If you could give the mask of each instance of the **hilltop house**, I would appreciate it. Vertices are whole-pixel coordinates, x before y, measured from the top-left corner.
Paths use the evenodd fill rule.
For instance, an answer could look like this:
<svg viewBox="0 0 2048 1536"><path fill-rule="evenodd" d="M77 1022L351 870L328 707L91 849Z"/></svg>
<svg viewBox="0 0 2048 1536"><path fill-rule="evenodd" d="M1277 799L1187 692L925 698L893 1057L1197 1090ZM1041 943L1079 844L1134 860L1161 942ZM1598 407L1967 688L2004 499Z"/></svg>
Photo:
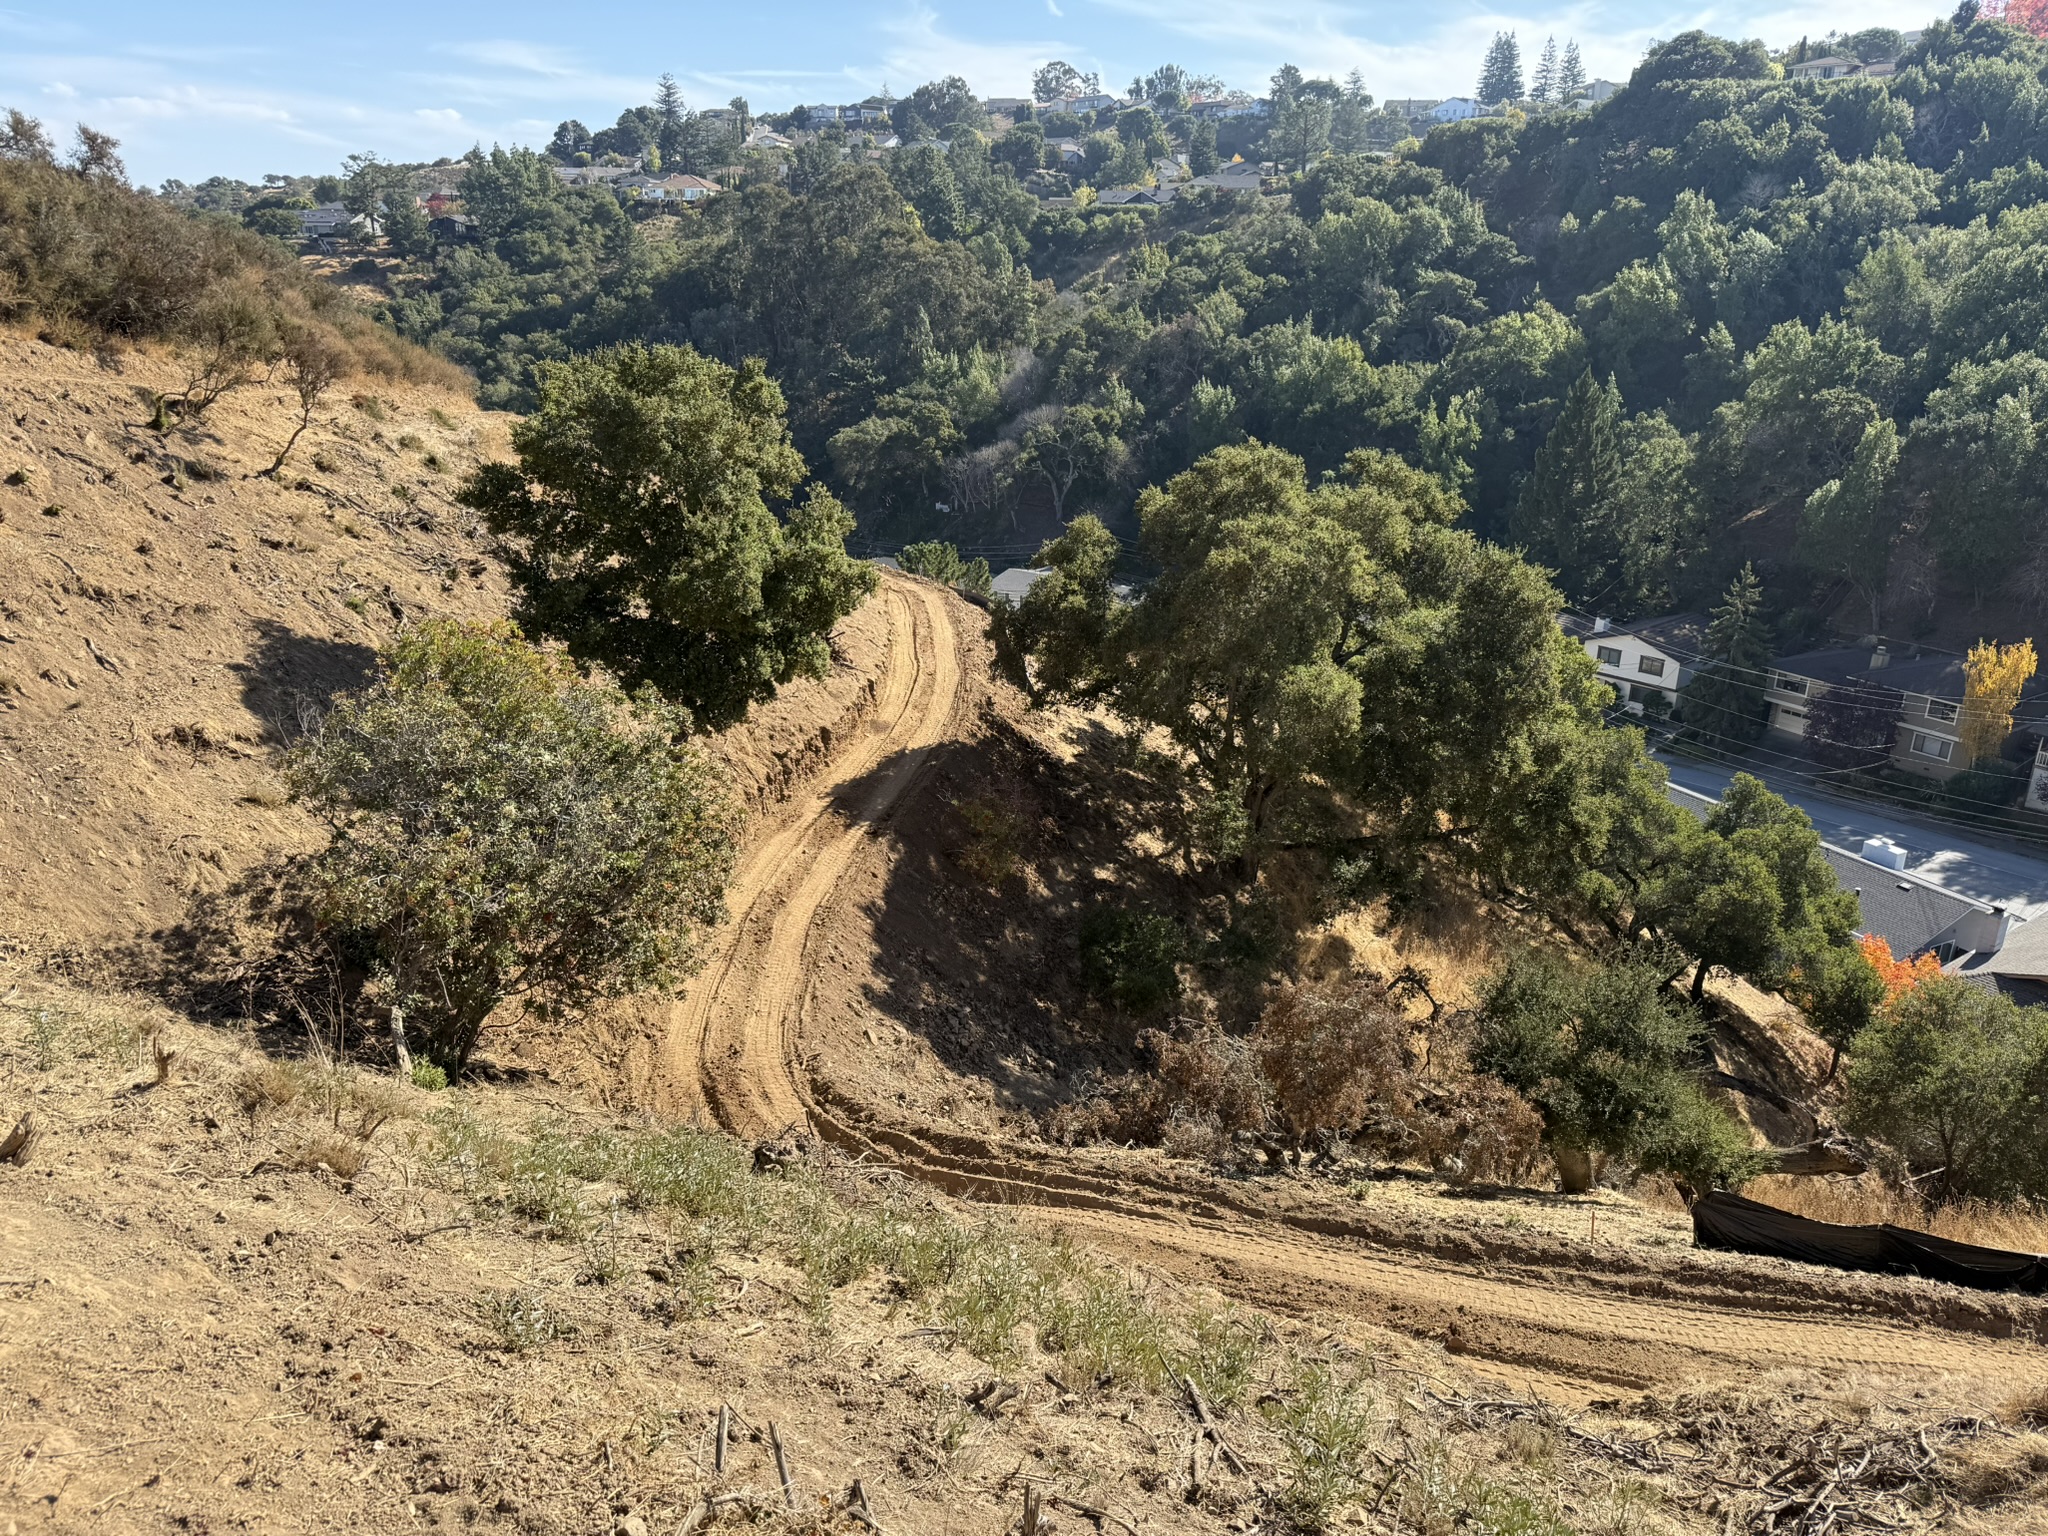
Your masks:
<svg viewBox="0 0 2048 1536"><path fill-rule="evenodd" d="M1566 633L1581 643L1596 662L1600 679L1616 690L1617 700L1631 713L1643 713L1646 706L1659 714L1676 706L1678 689L1691 679L1709 621L1702 614L1686 613L1616 625L1606 619L1567 612L1559 618Z"/></svg>
<svg viewBox="0 0 2048 1536"><path fill-rule="evenodd" d="M1428 111L1428 115L1433 122L1444 123L1467 120L1482 115L1483 108L1472 98L1456 97L1442 101Z"/></svg>
<svg viewBox="0 0 2048 1536"><path fill-rule="evenodd" d="M716 182L694 175L678 173L658 176L638 176L622 179L616 186L622 195L636 194L642 202L694 203L722 192L723 188Z"/></svg>
<svg viewBox="0 0 2048 1536"><path fill-rule="evenodd" d="M1618 83L1603 79L1596 79L1588 83L1568 104L1571 108L1583 110L1603 102L1613 96L1621 87Z"/></svg>
<svg viewBox="0 0 2048 1536"><path fill-rule="evenodd" d="M1197 99L1191 102L1188 111L1194 118L1215 121L1247 117L1263 117L1270 113L1271 107L1268 99L1234 95L1212 99Z"/></svg>
<svg viewBox="0 0 2048 1536"><path fill-rule="evenodd" d="M1227 192L1258 192L1263 185L1264 171L1260 165L1248 162L1234 162L1223 166L1215 172L1176 184L1176 189L1211 188Z"/></svg>
<svg viewBox="0 0 2048 1536"><path fill-rule="evenodd" d="M355 233L358 223L358 216L349 211L342 202L330 202L308 209L293 210L299 220L303 236L308 239L334 239L348 237Z"/></svg>
<svg viewBox="0 0 2048 1536"><path fill-rule="evenodd" d="M1792 64L1787 71L1794 80L1827 80L1841 78L1860 73L1863 67L1859 61L1831 54Z"/></svg>

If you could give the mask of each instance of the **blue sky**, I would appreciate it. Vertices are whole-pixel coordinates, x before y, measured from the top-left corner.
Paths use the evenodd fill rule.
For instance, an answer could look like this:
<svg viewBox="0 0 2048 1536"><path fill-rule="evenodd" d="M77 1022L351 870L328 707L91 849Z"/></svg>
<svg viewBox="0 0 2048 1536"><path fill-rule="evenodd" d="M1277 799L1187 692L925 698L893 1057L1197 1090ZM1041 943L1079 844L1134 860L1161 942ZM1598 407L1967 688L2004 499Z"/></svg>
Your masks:
<svg viewBox="0 0 2048 1536"><path fill-rule="evenodd" d="M1376 97L1469 93L1493 32L1515 31L1530 59L1548 35L1577 38L1591 75L1624 79L1648 41L1694 27L1777 42L1867 25L1918 26L1953 7L1927 0L1871 0L1852 11L1810 0L1641 0L1384 2L1371 0L798 0L711 5L619 0L587 8L506 0L497 4L255 4L245 0L0 1L0 105L26 109L67 140L77 119L118 135L135 181L326 171L357 149L405 160L460 154L473 143L544 143L558 120L575 116L595 129L649 96L657 74L673 71L692 105L717 105L741 93L760 111L863 95L886 86L900 94L925 79L959 72L979 94L1023 94L1034 66L1061 57L1116 84L1167 60L1256 91L1283 61L1338 78L1359 67Z"/></svg>

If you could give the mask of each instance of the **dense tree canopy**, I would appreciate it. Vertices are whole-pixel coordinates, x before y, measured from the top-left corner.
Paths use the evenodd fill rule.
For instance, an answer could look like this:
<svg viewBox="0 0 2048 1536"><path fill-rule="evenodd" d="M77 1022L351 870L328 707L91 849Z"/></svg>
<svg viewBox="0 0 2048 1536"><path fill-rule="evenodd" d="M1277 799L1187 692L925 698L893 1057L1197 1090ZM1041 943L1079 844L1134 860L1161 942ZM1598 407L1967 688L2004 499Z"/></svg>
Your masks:
<svg viewBox="0 0 2048 1536"><path fill-rule="evenodd" d="M845 556L843 539L851 524L832 496L814 484L803 502L789 507L806 469L787 437L780 393L756 362L733 370L684 348L631 346L545 367L540 407L512 430L517 462L485 464L461 492L498 537L517 593L516 615L534 634L563 641L578 659L602 666L631 688L650 683L706 730L732 724L794 676L824 674L829 630L875 587L874 570Z"/></svg>

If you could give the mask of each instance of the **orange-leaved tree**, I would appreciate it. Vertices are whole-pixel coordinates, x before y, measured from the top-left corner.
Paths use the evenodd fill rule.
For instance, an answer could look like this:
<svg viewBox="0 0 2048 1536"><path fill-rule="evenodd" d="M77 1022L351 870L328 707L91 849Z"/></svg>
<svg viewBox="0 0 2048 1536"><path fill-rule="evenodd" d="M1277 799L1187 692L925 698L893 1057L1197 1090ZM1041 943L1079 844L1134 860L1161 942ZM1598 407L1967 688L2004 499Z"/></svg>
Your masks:
<svg viewBox="0 0 2048 1536"><path fill-rule="evenodd" d="M1862 936L1858 942L1863 955L1884 983L1887 1005L1921 984L1941 975L1941 964L1931 951L1909 959L1895 958L1887 941L1879 934L1869 933Z"/></svg>
<svg viewBox="0 0 2048 1536"><path fill-rule="evenodd" d="M2013 712L2023 688L2037 670L2037 657L2031 638L2008 646L1984 641L1969 650L1966 661L1966 689L1959 727L1964 762L1973 765L1995 754L2013 729Z"/></svg>

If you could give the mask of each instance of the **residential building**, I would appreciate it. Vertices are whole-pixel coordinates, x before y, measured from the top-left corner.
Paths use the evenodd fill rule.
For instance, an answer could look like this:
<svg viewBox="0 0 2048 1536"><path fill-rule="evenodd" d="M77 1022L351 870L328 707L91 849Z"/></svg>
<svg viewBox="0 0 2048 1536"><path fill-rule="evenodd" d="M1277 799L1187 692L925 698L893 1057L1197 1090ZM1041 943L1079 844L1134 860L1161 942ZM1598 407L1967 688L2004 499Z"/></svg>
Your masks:
<svg viewBox="0 0 2048 1536"><path fill-rule="evenodd" d="M1101 206L1163 205L1173 201L1179 189L1178 183L1149 188L1119 189L1101 192L1096 200Z"/></svg>
<svg viewBox="0 0 2048 1536"><path fill-rule="evenodd" d="M800 107L796 110L803 114L805 125L814 129L836 122L845 126L857 127L888 121L890 103L880 98L870 98L860 103L841 105L820 104Z"/></svg>
<svg viewBox="0 0 2048 1536"><path fill-rule="evenodd" d="M349 211L343 203L331 202L308 209L294 210L301 225L303 235L310 239L331 239L348 237L354 233L358 222L358 216Z"/></svg>
<svg viewBox="0 0 2048 1536"><path fill-rule="evenodd" d="M444 214L429 220L429 231L435 238L444 242L457 242L470 240L477 236L478 230L474 220L463 214Z"/></svg>
<svg viewBox="0 0 2048 1536"><path fill-rule="evenodd" d="M642 164L638 158L618 164L593 164L585 166L572 165L555 167L556 174L564 183L573 186L610 186L625 178L642 174Z"/></svg>
<svg viewBox="0 0 2048 1536"><path fill-rule="evenodd" d="M1995 949L1964 955L1944 963L1944 971L1967 982L2005 995L2023 1006L2048 1006L2048 917L2013 924L2003 944Z"/></svg>
<svg viewBox="0 0 2048 1536"><path fill-rule="evenodd" d="M1618 703L1630 713L1664 713L1677 705L1677 692L1693 675L1709 621L1699 613L1685 613L1618 624L1605 619L1568 612L1559 617L1566 634L1581 642L1595 661L1600 679L1615 689Z"/></svg>
<svg viewBox="0 0 2048 1536"><path fill-rule="evenodd" d="M1409 98L1405 99L1390 99L1383 104L1382 110L1408 119L1412 121L1429 118L1431 114L1441 103L1439 99L1429 98Z"/></svg>
<svg viewBox="0 0 2048 1536"><path fill-rule="evenodd" d="M654 176L644 175L621 179L615 186L622 196L636 196L642 202L679 203L695 203L723 192L723 187L719 183L698 176L678 173Z"/></svg>
<svg viewBox="0 0 2048 1536"><path fill-rule="evenodd" d="M1214 121L1248 117L1264 117L1270 113L1271 105L1268 99L1242 96L1233 96L1213 99L1199 99L1191 102L1189 109L1190 116Z"/></svg>
<svg viewBox="0 0 2048 1536"><path fill-rule="evenodd" d="M766 150L788 150L794 148L794 140L766 129L756 129L743 140L743 148Z"/></svg>
<svg viewBox="0 0 2048 1536"><path fill-rule="evenodd" d="M1894 767L1929 778L1946 779L1972 766L1961 757L1959 721L1967 684L1964 659L1953 655L1897 656L1883 643L1819 650L1776 659L1766 683L1771 729L1785 737L1805 737L1811 703L1836 687L1880 688L1899 695L1899 719L1890 755ZM2048 684L2037 682L2023 690L2016 728L2039 734L2048 717ZM2048 792L2044 792L2043 808L2048 810Z"/></svg>
<svg viewBox="0 0 2048 1536"><path fill-rule="evenodd" d="M1020 602L1038 581L1051 573L1050 568L1032 568L1014 567L1002 571L991 580L991 595L1013 602Z"/></svg>
<svg viewBox="0 0 2048 1536"><path fill-rule="evenodd" d="M990 97L983 100L983 107L990 114L1003 116L1015 119L1022 111L1034 105L1029 98L997 97Z"/></svg>
<svg viewBox="0 0 2048 1536"><path fill-rule="evenodd" d="M2037 950L2043 995L2048 997L2048 922L2031 925L2005 908L1951 891L1904 869L1904 852L1882 839L1870 839L1857 852L1823 841L1820 848L1841 888L1858 896L1860 916L1856 934L1882 937L1895 958L1907 959L1932 952L1943 965L1959 972L1994 969L2019 942L2027 943L2027 964L2034 964ZM1669 800L1704 820L1718 803L1710 797L1676 785L1666 786Z"/></svg>
<svg viewBox="0 0 2048 1536"><path fill-rule="evenodd" d="M1260 165L1247 162L1235 162L1221 167L1218 171L1177 184L1176 190L1199 188L1212 188L1229 192L1258 192L1263 185L1264 173Z"/></svg>
<svg viewBox="0 0 2048 1536"><path fill-rule="evenodd" d="M1081 141L1068 137L1049 139L1046 146L1057 154L1061 168L1071 168L1085 163L1085 151Z"/></svg>
<svg viewBox="0 0 2048 1536"><path fill-rule="evenodd" d="M1429 110L1428 115L1433 122L1442 123L1467 120L1482 115L1484 110L1479 103L1470 98L1457 97L1444 100Z"/></svg>
<svg viewBox="0 0 2048 1536"><path fill-rule="evenodd" d="M1830 80L1860 74L1864 66L1857 60L1830 54L1791 65L1786 72L1795 80Z"/></svg>

